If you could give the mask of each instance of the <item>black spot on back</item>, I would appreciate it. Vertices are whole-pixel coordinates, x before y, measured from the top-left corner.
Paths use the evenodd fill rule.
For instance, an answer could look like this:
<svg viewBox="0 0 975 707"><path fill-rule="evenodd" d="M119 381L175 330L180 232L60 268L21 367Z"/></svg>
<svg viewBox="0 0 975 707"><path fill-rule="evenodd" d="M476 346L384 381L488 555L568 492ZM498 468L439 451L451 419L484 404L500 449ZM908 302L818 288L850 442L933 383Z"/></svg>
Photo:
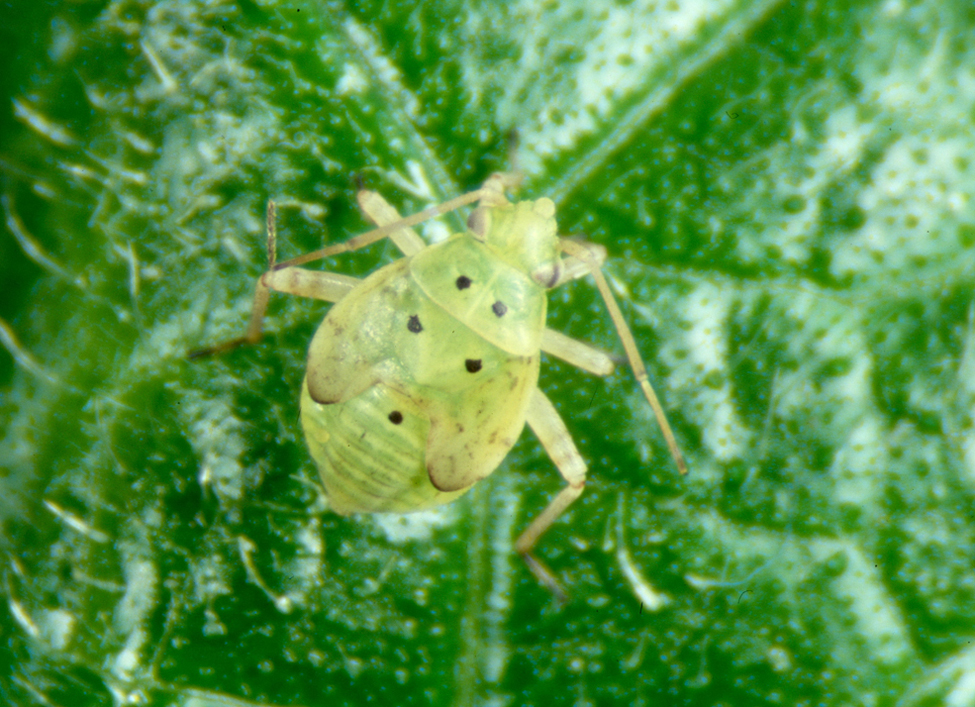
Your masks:
<svg viewBox="0 0 975 707"><path fill-rule="evenodd" d="M507 306L499 300L495 302L492 306L492 310L496 316L500 318L505 315L508 310Z"/></svg>
<svg viewBox="0 0 975 707"><path fill-rule="evenodd" d="M420 333L423 329L419 319L418 315L411 315L409 318L407 327L409 331L416 334Z"/></svg>
<svg viewBox="0 0 975 707"><path fill-rule="evenodd" d="M482 361L479 359L466 359L465 364L467 371L471 373L475 373L481 370L482 366Z"/></svg>
<svg viewBox="0 0 975 707"><path fill-rule="evenodd" d="M401 412L397 411L393 411L388 415L388 419L394 424L397 425L401 424L403 420L403 416Z"/></svg>
<svg viewBox="0 0 975 707"><path fill-rule="evenodd" d="M463 290L468 288L472 285L472 280L466 276L462 276L458 277L456 281L456 286L458 290Z"/></svg>

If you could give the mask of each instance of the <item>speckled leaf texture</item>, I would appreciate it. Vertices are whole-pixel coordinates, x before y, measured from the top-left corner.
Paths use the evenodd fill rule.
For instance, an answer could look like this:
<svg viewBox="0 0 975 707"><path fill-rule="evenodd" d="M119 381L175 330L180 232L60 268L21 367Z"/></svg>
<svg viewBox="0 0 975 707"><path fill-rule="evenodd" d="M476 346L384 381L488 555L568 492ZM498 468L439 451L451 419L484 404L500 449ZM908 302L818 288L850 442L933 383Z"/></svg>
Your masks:
<svg viewBox="0 0 975 707"><path fill-rule="evenodd" d="M975 8L969 0L728 0L512 2L101 1L3 4L0 280L0 703L14 707L358 705L528 705L975 706ZM564 232L602 243L612 256L607 271L689 463L689 476L679 478L653 417L625 365L604 381L546 357L541 380L590 464L588 491L542 538L538 551L571 596L561 607L511 550L514 539L564 484L529 431L497 472L462 499L434 514L342 518L328 512L296 418L307 344L329 305L275 294L262 344L191 362L187 352L243 333L256 278L266 263L263 219L268 197L279 203L279 256L288 258L367 230L353 198L362 183L408 214L475 187L494 170L521 170L520 198L552 197ZM619 354L622 350L590 279L552 293L550 326ZM362 276L397 256L390 244L312 266ZM463 226L464 213L420 228L431 241Z"/></svg>

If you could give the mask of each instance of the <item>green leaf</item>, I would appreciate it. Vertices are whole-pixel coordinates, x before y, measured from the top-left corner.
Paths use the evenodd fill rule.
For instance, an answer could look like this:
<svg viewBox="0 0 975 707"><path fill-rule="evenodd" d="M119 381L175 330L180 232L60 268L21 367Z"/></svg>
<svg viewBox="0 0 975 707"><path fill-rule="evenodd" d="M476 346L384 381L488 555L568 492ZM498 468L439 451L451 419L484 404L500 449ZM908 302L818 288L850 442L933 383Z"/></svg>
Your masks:
<svg viewBox="0 0 975 707"><path fill-rule="evenodd" d="M0 691L10 705L440 705L975 705L975 178L975 15L966 1L784 2L341 3L118 2L26 6L6 31L1 169L6 232L0 239L0 387L0 544L3 548ZM354 204L360 182L382 193L405 214L477 187L493 171L515 168L525 175L519 198L554 198L562 231L605 245L611 256L607 269L692 472L679 479L648 407L626 368L602 381L547 358L539 386L553 399L589 465L589 489L542 539L537 550L572 597L560 607L511 550L516 537L565 483L528 432L496 473L440 513L342 518L328 512L296 420L306 346L328 305L275 294L262 344L191 362L185 354L243 333L256 279L265 268L264 203L278 202L280 258L292 257L368 229ZM551 294L550 326L614 352L622 351L603 306L584 279ZM359 277L396 257L393 247L380 245L321 266ZM430 239L463 226L459 213L420 229Z"/></svg>

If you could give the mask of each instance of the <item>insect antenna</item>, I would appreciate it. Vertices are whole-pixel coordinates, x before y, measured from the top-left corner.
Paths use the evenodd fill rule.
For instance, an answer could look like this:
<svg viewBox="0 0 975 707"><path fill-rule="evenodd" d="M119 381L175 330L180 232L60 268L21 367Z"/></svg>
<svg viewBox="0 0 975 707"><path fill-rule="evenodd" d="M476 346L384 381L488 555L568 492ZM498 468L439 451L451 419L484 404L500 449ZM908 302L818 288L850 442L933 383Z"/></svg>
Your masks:
<svg viewBox="0 0 975 707"><path fill-rule="evenodd" d="M635 376L646 398L652 409L663 434L666 443L681 475L688 473L687 466L659 400L649 381L648 374L632 334L601 270L600 263L590 250L589 245L570 240L562 239L561 248L570 255L589 264L591 273L613 321Z"/></svg>

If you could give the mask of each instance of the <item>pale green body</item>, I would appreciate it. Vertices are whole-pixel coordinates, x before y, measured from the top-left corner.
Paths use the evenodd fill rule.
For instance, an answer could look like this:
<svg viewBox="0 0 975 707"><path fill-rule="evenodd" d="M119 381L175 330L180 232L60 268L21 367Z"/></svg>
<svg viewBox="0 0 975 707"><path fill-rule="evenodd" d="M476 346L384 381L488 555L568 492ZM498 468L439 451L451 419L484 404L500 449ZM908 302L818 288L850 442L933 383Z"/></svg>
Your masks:
<svg viewBox="0 0 975 707"><path fill-rule="evenodd" d="M520 436L539 373L539 348L546 315L546 287L538 282L556 278L559 266L554 213L549 200L490 208L472 230L390 264L368 277L333 307L312 340L301 400L302 423L312 456L318 465L331 508L338 513L420 510L451 501L494 471Z"/></svg>
<svg viewBox="0 0 975 707"><path fill-rule="evenodd" d="M481 188L404 218L376 192L359 191L358 202L376 229L282 263L276 263L275 202L269 201L267 214L269 268L258 280L246 335L190 354L191 359L217 354L260 341L269 294L274 291L336 303L312 339L301 397L301 420L310 451L319 468L330 507L337 513L416 511L449 502L495 470L528 424L566 483L513 544L537 579L561 599L566 598L554 576L532 551L539 538L584 491L587 467L554 405L537 386L541 350L594 375L607 376L614 370L609 354L546 327L546 290L590 274L607 306L637 380L655 414L679 471L686 473L686 465L649 380L637 346L601 270L606 251L599 246L557 237L554 204L547 198L510 204L503 190L518 180L497 172ZM406 257L361 280L333 272L305 270L297 265L360 249L388 236ZM430 247L410 227L474 202L479 204L470 215L467 231Z"/></svg>

